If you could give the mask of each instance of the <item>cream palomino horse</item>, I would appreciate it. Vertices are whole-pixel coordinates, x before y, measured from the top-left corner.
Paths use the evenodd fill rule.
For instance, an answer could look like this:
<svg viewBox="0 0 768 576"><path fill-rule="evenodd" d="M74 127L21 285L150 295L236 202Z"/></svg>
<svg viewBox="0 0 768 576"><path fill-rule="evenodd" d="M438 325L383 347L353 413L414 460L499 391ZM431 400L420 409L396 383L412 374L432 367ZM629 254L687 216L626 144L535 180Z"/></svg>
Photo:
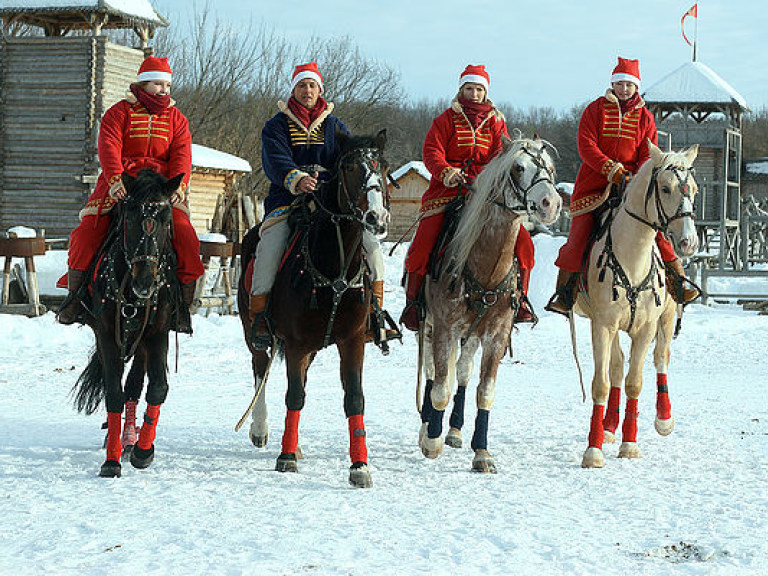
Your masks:
<svg viewBox="0 0 768 576"><path fill-rule="evenodd" d="M619 331L627 332L632 342L625 385L627 398L619 457L636 458L641 456L636 440L637 426L637 400L641 392L643 364L651 343L656 339L654 358L658 386L656 428L661 435L668 435L675 424L669 409L666 379L676 306L665 287L663 264L654 238L658 230L672 240L677 254L686 258L694 253L698 244L693 218L693 205L698 186L693 177L692 164L698 152L698 145L679 153L664 153L649 141L650 157L627 186L623 199L605 233L591 248L586 279L587 290L580 288L574 311L590 318L594 366L592 385L593 408L588 447L583 457L582 467L594 468L604 466L603 441L613 442L617 423L624 358L619 341ZM611 390L608 413L605 408Z"/></svg>
<svg viewBox="0 0 768 576"><path fill-rule="evenodd" d="M514 315L518 304L516 290L517 271L514 248L521 223L526 213L544 224L552 224L560 214L562 201L554 186L554 166L547 149L552 146L537 137L532 139L504 140L504 150L485 167L475 180L459 217L458 228L446 251L443 271L427 283L428 316L422 340L427 380L422 408L422 426L419 439L423 454L429 458L437 458L443 450L442 419L453 389L454 369L458 375L459 391L464 392L471 374L474 354L482 344L480 380L477 390L477 414L472 444L474 452L473 471L495 472L495 464L487 449L488 415L494 401L498 366L510 343ZM456 357L459 346L462 353L457 365Z"/></svg>

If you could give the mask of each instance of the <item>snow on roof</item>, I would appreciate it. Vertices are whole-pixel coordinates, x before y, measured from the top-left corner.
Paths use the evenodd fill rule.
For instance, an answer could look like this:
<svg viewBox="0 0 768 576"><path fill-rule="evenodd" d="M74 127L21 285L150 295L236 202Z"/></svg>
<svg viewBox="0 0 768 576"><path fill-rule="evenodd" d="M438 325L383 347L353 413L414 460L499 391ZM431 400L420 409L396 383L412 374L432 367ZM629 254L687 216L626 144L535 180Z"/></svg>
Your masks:
<svg viewBox="0 0 768 576"><path fill-rule="evenodd" d="M427 180L430 180L431 174L422 161L412 161L402 166L392 173L392 177L394 180L398 180L410 171L413 170L415 171Z"/></svg>
<svg viewBox="0 0 768 576"><path fill-rule="evenodd" d="M644 100L652 103L665 102L696 103L737 103L743 110L748 110L747 102L737 91L710 68L701 62L687 62L648 88L643 95Z"/></svg>
<svg viewBox="0 0 768 576"><path fill-rule="evenodd" d="M747 162L745 164L746 171L753 174L768 174L768 159L764 159L762 160Z"/></svg>
<svg viewBox="0 0 768 576"><path fill-rule="evenodd" d="M233 155L200 145L192 144L192 164L194 167L207 168L245 172L251 172L252 169L248 161Z"/></svg>
<svg viewBox="0 0 768 576"><path fill-rule="evenodd" d="M0 0L0 12L55 12L88 11L104 11L110 14L119 14L127 17L151 22L166 26L169 22L153 8L149 0Z"/></svg>

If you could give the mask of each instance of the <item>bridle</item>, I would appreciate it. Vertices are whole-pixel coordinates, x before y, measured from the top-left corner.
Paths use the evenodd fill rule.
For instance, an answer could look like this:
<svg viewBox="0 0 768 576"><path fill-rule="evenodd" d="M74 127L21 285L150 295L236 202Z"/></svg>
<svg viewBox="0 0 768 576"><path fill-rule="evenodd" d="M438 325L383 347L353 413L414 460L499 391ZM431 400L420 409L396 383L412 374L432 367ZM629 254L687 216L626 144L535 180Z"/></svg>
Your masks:
<svg viewBox="0 0 768 576"><path fill-rule="evenodd" d="M691 210L685 211L685 199L689 200L691 207L693 203L693 198L691 192L691 187L688 181L695 173L692 167L670 166L663 168L654 168L651 177L645 196L646 219L628 209L625 204L624 209L630 216L653 229L667 235L670 224L676 220L684 218L696 219L694 214ZM671 171L678 181L680 192L680 202L674 214L668 215L664 209L659 190L658 177L662 171ZM648 217L648 206L652 196L653 197L659 223L651 221Z"/></svg>
<svg viewBox="0 0 768 576"><path fill-rule="evenodd" d="M158 234L160 230L161 212L172 209L168 200L145 202L138 202L129 197L124 200L125 204L121 214L123 254L127 265L131 268L136 264L142 262L152 263L159 267L162 248L158 242ZM128 239L128 211L124 208L132 205L137 203L140 213L141 237L136 241L134 249L130 250ZM147 246L149 241L149 250L141 249Z"/></svg>
<svg viewBox="0 0 768 576"><path fill-rule="evenodd" d="M528 198L529 193L534 187L543 182L555 187L554 179L555 175L554 167L547 164L544 148L535 148L533 153L529 146L525 145L517 152L515 152L515 158L525 153L529 156L536 167L536 172L527 187L523 187L519 182L515 180L515 170L510 170L508 174L509 187L504 187L504 203L495 203L501 207L512 212L518 212L523 211L530 215L535 209L533 205ZM512 193L512 198L509 197L508 188Z"/></svg>
<svg viewBox="0 0 768 576"><path fill-rule="evenodd" d="M380 191L385 197L385 208L389 208L389 200L386 185L382 186L385 181L380 169L382 164L380 156L381 152L376 148L356 148L341 155L337 161L335 171L340 183L339 190L337 194L337 203L342 212L334 212L323 205L316 196L315 200L319 207L330 216L339 220L351 220L365 226L363 210L358 206L355 200L367 196L368 192L376 190ZM354 199L350 192L344 168L349 165L362 165L366 172L364 178L365 185L355 194ZM378 174L381 184L375 184L367 185L371 174ZM349 162L355 156L360 156L360 162Z"/></svg>

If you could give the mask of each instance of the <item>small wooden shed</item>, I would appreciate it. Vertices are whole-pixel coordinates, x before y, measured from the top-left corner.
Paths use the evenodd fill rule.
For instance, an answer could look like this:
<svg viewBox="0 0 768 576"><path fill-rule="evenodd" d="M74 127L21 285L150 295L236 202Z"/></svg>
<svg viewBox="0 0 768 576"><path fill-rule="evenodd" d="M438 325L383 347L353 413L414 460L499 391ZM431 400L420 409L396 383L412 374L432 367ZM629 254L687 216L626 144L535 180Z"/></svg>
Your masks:
<svg viewBox="0 0 768 576"><path fill-rule="evenodd" d="M405 234L419 216L419 210L421 206L421 197L428 187L431 175L422 161L411 161L394 171L391 175L393 180L398 184L399 188L390 185L390 193L391 197L390 212L391 217L388 236L386 240L395 241ZM411 235L405 240L410 240Z"/></svg>
<svg viewBox="0 0 768 576"><path fill-rule="evenodd" d="M123 97L145 55L151 51L146 44L157 28L167 26L169 22L156 12L148 0L115 1L103 0L52 1L40 0L4 0L0 5L3 33L0 43L0 198L0 229L21 225L45 229L48 236L65 236L77 225L79 212L95 184L98 173L97 141L100 118L107 109ZM134 29L139 38L139 49L116 44L101 33L108 28ZM66 36L74 30L80 35Z"/></svg>

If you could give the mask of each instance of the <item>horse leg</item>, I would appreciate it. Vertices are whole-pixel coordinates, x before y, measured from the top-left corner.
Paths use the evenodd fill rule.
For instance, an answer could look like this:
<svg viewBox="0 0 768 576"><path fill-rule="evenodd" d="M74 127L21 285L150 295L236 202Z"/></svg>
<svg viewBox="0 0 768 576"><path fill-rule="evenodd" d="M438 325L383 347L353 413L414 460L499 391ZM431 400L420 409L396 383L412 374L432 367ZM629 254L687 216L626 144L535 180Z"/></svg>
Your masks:
<svg viewBox="0 0 768 576"><path fill-rule="evenodd" d="M122 433L123 459L128 459L137 440L136 414L138 402L141 396L146 372L146 354L141 346L136 352L131 368L126 378L125 389L125 408L124 423Z"/></svg>
<svg viewBox="0 0 768 576"><path fill-rule="evenodd" d="M611 347L611 356L609 373L611 386L604 418L604 443L615 443L616 439L615 434L620 418L620 410L621 390L623 378L624 355L621 348L617 332Z"/></svg>
<svg viewBox="0 0 768 576"><path fill-rule="evenodd" d="M421 447L423 455L432 459L436 458L442 453L443 447L442 431L444 411L449 402L452 385L450 376L454 373L456 361L456 345L449 337L442 336L437 339L433 333L433 357L435 365L435 376L430 395L432 406L430 417L427 426L427 437L423 439Z"/></svg>
<svg viewBox="0 0 768 576"><path fill-rule="evenodd" d="M431 392L434 381L434 365L432 343L432 326L427 321L425 328L423 358L423 371L425 375L426 381L422 399L420 413L422 423L420 427L418 439L418 446L421 447L424 439L427 437L427 432L429 420L432 416L433 409L431 398Z"/></svg>
<svg viewBox="0 0 768 576"><path fill-rule="evenodd" d="M116 346L112 332L108 328L96 333L98 349L103 368L105 391L105 403L107 411L107 431L106 459L101 467L99 475L103 477L121 477L120 457L122 452L121 437L121 426L122 414L125 401L122 385L122 377L124 365Z"/></svg>
<svg viewBox="0 0 768 576"><path fill-rule="evenodd" d="M365 340L362 336L352 340L341 343L337 346L339 351L341 376L344 392L344 408L348 423L350 442L350 458L352 463L350 468L349 483L355 488L368 488L372 486L372 480L367 459L366 433L363 420L364 410L364 395L362 383L362 372Z"/></svg>
<svg viewBox="0 0 768 576"><path fill-rule="evenodd" d="M490 411L495 399L496 383L498 367L504 355L506 349L506 345L499 345L498 341L489 337L484 344L481 365L481 374L476 396L477 410L475 425L471 446L475 454L473 459L472 470L476 472L487 473L496 473L495 461L488 451L488 430Z"/></svg>
<svg viewBox="0 0 768 576"><path fill-rule="evenodd" d="M252 411L252 422L250 426L249 435L251 441L253 445L260 448L266 446L269 436L267 417L268 417L266 401L266 390L264 386ZM252 368L255 386L257 391L264 377L268 360L267 352L261 351L256 351L252 356Z"/></svg>
<svg viewBox="0 0 768 576"><path fill-rule="evenodd" d="M474 367L474 355L479 345L479 339L475 337L471 337L461 349L461 353L456 367L457 375L458 387L453 399L453 408L449 420L450 427L445 439L446 444L454 448L461 448L463 444L461 432L464 422L464 416L466 392L467 386Z"/></svg>
<svg viewBox="0 0 768 576"><path fill-rule="evenodd" d="M282 439L281 453L276 461L276 470L282 472L298 472L297 459L298 437L298 429L300 414L305 402L305 380L310 356L297 354L293 349L286 346L285 359L288 384L285 400L287 408L286 412L284 433Z"/></svg>
<svg viewBox="0 0 768 576"><path fill-rule="evenodd" d="M592 338L594 365L594 373L592 383L592 389L593 409L591 419L588 448L584 453L581 466L585 468L600 468L604 466L604 459L602 448L604 437L604 426L603 422L605 406L609 393L610 382L609 377L609 361L612 342L612 336L609 329L593 320L592 325Z"/></svg>
<svg viewBox="0 0 768 576"><path fill-rule="evenodd" d="M625 386L627 397L624 420L622 427L622 443L620 447L618 457L623 458L640 458L642 455L636 440L637 430L638 400L642 387L642 372L644 361L654 334L650 327L642 327L632 338L630 357Z"/></svg>
<svg viewBox="0 0 768 576"><path fill-rule="evenodd" d="M674 328L675 308L669 301L659 321L654 352L654 363L657 374L657 387L656 414L654 425L657 432L663 436L667 436L673 431L675 422L674 417L671 413L671 408L668 390L667 375L670 356L670 347Z"/></svg>
<svg viewBox="0 0 768 576"><path fill-rule="evenodd" d="M154 442L156 435L156 429L161 406L164 402L168 394L167 371L168 332L161 332L150 337L145 337L141 345L147 353L147 368L148 384L146 396L147 407L137 443L132 452L130 460L132 465L136 468L141 469L147 468L152 462L154 458Z"/></svg>

